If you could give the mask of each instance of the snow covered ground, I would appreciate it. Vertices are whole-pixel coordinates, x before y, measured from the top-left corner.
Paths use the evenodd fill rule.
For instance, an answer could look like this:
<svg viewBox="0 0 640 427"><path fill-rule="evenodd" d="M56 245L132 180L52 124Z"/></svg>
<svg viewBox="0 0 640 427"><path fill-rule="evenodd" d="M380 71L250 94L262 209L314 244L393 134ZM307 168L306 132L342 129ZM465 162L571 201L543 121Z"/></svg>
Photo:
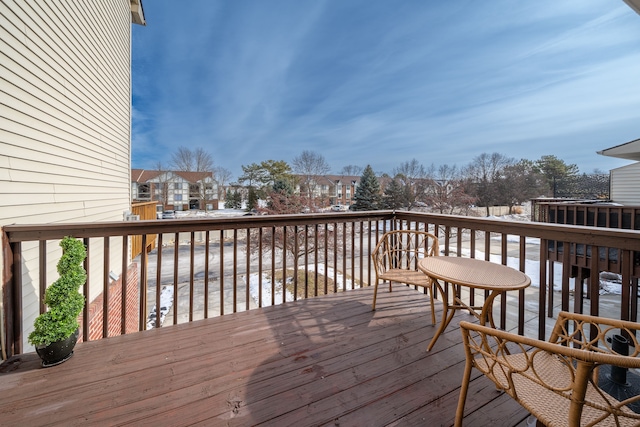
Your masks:
<svg viewBox="0 0 640 427"><path fill-rule="evenodd" d="M271 305L272 292L272 285L269 274L263 272L262 277L262 306L267 306ZM258 273L249 274L249 287L251 296L257 303L260 298L260 283ZM334 272L341 287L344 282L347 289L351 289L353 283L350 278L345 278L341 272L335 272L332 267L327 267L326 272L327 277L334 278ZM275 284L275 300L276 304L282 303L282 280L277 280ZM325 275L325 264L318 263L318 272ZM286 301L294 301L293 295L285 289ZM315 271L315 265L308 265L308 271L312 272ZM287 283L293 283L293 277L287 277ZM304 266L298 268L303 270Z"/></svg>
<svg viewBox="0 0 640 427"><path fill-rule="evenodd" d="M526 259L525 264L525 272L531 279L531 287L540 288L539 271L539 261ZM270 279L268 274L262 273L262 305L267 306L271 305L271 292L272 288ZM600 281L600 294L621 294L622 290L620 282L601 280ZM260 297L259 288L260 285L258 273L254 273L249 275L249 286L251 296L257 303ZM557 267L554 271L554 290L561 291L562 275L562 269ZM275 303L278 304L282 302L282 281L277 281L275 287ZM514 257L507 257L507 265L515 269L519 269L519 259ZM501 255L490 254L490 262L501 263ZM569 278L569 289L573 293L575 285L575 278ZM478 259L484 259L485 253L477 250L475 256ZM286 301L293 301L293 296L286 290ZM325 268L323 264L318 264L318 271L324 274ZM327 275L332 278L334 273L333 268L329 267ZM343 276L339 271L337 275L339 283L343 283ZM350 289L352 284L351 280L346 278L347 288ZM462 255L468 257L470 255L469 251L462 250ZM519 236L510 236L515 242L519 241ZM314 265L308 265L309 271L314 271ZM290 276L289 281L293 280Z"/></svg>
<svg viewBox="0 0 640 427"><path fill-rule="evenodd" d="M249 285L250 295L257 306L260 298L263 306L271 306L272 294L272 286L269 272L264 272L260 281L257 273L250 273L248 278L244 274L238 279ZM605 273L600 280L600 295L606 294L619 295L622 291L620 276ZM182 217L191 216L195 218L204 216L219 217L230 217L243 215L245 211L239 210L222 209L217 211L208 212L200 211L191 211L180 214ZM173 288L163 280L164 287L161 295L160 310L161 321L163 321L174 301ZM524 271L532 280L531 288L540 288L539 263L536 259L525 259ZM553 281L555 290L561 290L562 276L562 268L559 266L554 269L554 276ZM496 219L508 221L529 221L529 215L509 215L501 217L490 217ZM283 303L283 287L281 282L275 284L275 304ZM187 272L189 268L189 257L180 257L180 270ZM510 235L507 238L507 244L517 246L520 241L520 236ZM519 269L519 259L515 257L507 257L507 265ZM352 285L350 278L344 278L342 272L337 272L338 283L342 284L345 279L350 289ZM526 237L527 246L540 246L540 241L536 238ZM169 263L163 268L167 273L172 272L171 257L166 257L162 263ZM149 325L153 325L155 321L156 309L154 305L149 317ZM501 263L501 256L497 254L490 254L491 262ZM476 249L475 258L485 259L485 253ZM327 267L327 275L331 278L335 277L333 267ZM569 278L570 291L574 291L575 279ZM319 272L325 275L325 264L318 264ZM293 301L293 295L286 291L285 297L286 301ZM196 265L198 272L204 260L198 258ZM469 250L462 249L461 256L470 256ZM539 249L528 250L527 254L539 254ZM502 237L494 234L491 239L499 241ZM308 265L309 271L314 271L315 265ZM155 277L154 272L150 271L148 277ZM237 262L244 264L244 259L238 259ZM258 292L261 281L262 292ZM386 224L388 230L391 224ZM150 268L155 263L150 262ZM215 259L209 260L214 263ZM608 280L603 280L604 276ZM184 284L179 283L179 287Z"/></svg>

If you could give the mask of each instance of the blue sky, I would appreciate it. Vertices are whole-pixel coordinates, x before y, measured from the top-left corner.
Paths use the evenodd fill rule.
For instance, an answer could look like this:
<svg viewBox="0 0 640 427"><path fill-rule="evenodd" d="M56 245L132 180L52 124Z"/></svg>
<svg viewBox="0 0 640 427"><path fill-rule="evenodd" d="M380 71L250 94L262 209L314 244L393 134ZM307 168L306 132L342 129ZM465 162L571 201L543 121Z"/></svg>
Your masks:
<svg viewBox="0 0 640 427"><path fill-rule="evenodd" d="M465 165L482 152L534 160L549 154L578 165L581 172L605 171L631 162L600 156L597 151L640 138L640 17L621 0L494 0L490 1L292 0L197 0L189 1L153 0L144 2L147 27L133 25L133 130L132 167L152 168L160 161L167 165L176 147L204 148L213 155L216 165L228 168L237 178L241 166L270 159L290 161L305 149L322 153L335 173L347 164L371 165L376 172L390 172L401 163L415 158L425 165Z"/></svg>

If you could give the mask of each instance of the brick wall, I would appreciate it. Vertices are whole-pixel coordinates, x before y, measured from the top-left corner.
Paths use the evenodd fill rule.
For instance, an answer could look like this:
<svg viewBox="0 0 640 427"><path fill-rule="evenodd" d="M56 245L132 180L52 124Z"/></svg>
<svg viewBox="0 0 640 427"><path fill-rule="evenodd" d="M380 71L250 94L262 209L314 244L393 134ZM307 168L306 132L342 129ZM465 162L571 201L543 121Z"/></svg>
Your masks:
<svg viewBox="0 0 640 427"><path fill-rule="evenodd" d="M138 269L137 264L130 264L127 274L127 282L126 318L126 333L135 332L139 330L138 325L139 301L139 286ZM121 335L122 276L116 281L112 282L109 288L108 315L108 336L114 336ZM97 340L103 337L103 293L93 300L89 305L89 341ZM82 332L82 319L80 319L80 329Z"/></svg>

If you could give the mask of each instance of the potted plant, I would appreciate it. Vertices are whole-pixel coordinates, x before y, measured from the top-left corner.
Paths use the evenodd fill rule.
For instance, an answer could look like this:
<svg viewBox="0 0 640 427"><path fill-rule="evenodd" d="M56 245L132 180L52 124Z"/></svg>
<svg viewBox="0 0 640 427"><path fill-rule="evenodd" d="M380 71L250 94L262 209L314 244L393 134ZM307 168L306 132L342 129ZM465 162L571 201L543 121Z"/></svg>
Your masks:
<svg viewBox="0 0 640 427"><path fill-rule="evenodd" d="M53 366L68 360L73 354L73 349L79 335L79 328L78 317L84 307L85 299L78 289L86 282L86 272L82 264L86 256L86 248L81 241L69 236L62 239L60 243L63 253L57 265L59 277L45 292L44 301L49 309L37 317L34 323L34 330L29 334L28 341L35 346L36 351L41 358L43 367Z"/></svg>

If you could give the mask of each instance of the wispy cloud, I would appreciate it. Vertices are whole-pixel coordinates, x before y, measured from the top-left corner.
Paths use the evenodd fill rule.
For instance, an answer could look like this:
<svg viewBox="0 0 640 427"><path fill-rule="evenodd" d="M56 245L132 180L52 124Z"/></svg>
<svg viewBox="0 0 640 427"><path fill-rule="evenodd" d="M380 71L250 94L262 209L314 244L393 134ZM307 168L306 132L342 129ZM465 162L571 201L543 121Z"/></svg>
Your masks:
<svg viewBox="0 0 640 427"><path fill-rule="evenodd" d="M415 157L424 163L465 165L479 153L496 151L513 157L535 159L550 153L578 165L585 172L619 166L621 161L596 155L596 151L640 137L640 17L620 1L605 0L591 1L484 2L456 1L442 3L415 1L400 2L338 1L299 2L295 1L252 2L192 1L188 7L166 0L145 3L148 27L134 28L133 69L133 165L150 168L158 161L167 162L173 150L180 145L209 149L218 163L238 173L241 165L273 158L288 161L305 149L321 152L336 171L346 164L370 164L378 171L390 171L401 162Z"/></svg>

